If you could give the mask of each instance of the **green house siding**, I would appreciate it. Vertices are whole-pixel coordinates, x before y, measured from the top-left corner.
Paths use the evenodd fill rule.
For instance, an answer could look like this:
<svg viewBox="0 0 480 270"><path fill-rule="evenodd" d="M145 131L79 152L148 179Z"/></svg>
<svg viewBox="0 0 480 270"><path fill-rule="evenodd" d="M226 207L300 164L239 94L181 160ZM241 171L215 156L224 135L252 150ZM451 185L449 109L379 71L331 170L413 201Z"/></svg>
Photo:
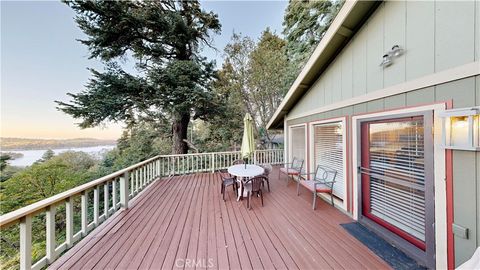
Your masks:
<svg viewBox="0 0 480 270"><path fill-rule="evenodd" d="M300 101L289 111L289 117L300 115L320 107L353 97L357 97L434 73L449 69L479 60L480 34L480 3L472 1L459 2L429 1L417 1L407 2L393 1L382 3L318 79ZM379 66L383 55L394 45L399 45L406 50L402 56L393 59L394 63L385 69Z"/></svg>
<svg viewBox="0 0 480 270"><path fill-rule="evenodd" d="M480 60L480 1L390 1L381 3L378 7L324 71L319 76L315 82L287 114L287 126L337 117L355 115L411 106L416 106L448 101L452 101L454 108L480 106L480 75L409 91L401 94L369 100L361 103L350 102L347 106L328 111L321 110L325 106L360 97L397 85L474 62ZM455 252L455 266L459 265L469 258L480 244L480 152L453 151L454 224L469 229L468 240L454 236ZM385 69L379 66L383 55L394 45L399 45L406 50L403 55L393 59L393 64ZM313 113L320 108L321 113Z"/></svg>
<svg viewBox="0 0 480 270"><path fill-rule="evenodd" d="M476 76L431 87L421 89L402 94L392 96L350 106L322 113L315 114L287 121L287 126L344 116L352 116L358 114L405 107L406 106L415 106L453 100L453 104L455 108L474 106L480 106L480 76ZM454 151L453 161L454 197L454 223L458 225L469 229L469 238L465 239L455 236L455 255L456 267L467 260L473 253L476 247L480 246L480 152Z"/></svg>

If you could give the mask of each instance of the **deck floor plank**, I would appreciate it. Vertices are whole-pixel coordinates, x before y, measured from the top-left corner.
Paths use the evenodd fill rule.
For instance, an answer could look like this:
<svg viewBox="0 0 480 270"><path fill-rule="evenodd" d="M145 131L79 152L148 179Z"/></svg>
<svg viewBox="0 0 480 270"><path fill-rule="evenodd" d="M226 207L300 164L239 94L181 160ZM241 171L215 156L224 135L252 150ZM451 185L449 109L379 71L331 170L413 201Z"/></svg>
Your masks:
<svg viewBox="0 0 480 270"><path fill-rule="evenodd" d="M218 174L201 173L157 180L130 202L128 210L116 213L51 265L52 269L228 269L391 269L386 263L342 228L340 224L354 221L320 199L316 211L311 210L311 194L303 190L300 196L296 196L296 186L293 181L287 186L284 178L278 179L278 171L276 167L270 178L271 192L264 192L264 204L262 208L260 198L252 197L252 210L246 209L246 201L237 202L233 190L227 187L225 203L220 193L221 180Z"/></svg>
<svg viewBox="0 0 480 270"><path fill-rule="evenodd" d="M177 198L182 196L181 195L184 191L182 187L186 184L184 181L177 181L177 184L171 186L169 194L161 199L161 200L167 202L159 207L162 211L158 218L158 222L151 228L150 232L141 244L139 248L135 249L132 248L129 253L134 255L125 263L128 263L127 269L135 269L139 267L145 259L148 252L154 244L154 241L164 234L165 228L168 224L166 221L168 216L173 213L177 203L178 203ZM160 197L155 199L160 201Z"/></svg>

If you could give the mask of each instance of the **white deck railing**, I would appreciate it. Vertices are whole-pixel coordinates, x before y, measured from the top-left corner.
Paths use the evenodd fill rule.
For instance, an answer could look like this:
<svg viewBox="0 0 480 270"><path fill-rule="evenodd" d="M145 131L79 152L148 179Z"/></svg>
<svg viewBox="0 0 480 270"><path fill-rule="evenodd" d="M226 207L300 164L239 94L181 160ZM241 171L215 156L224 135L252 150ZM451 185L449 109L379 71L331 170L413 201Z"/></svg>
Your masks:
<svg viewBox="0 0 480 270"><path fill-rule="evenodd" d="M215 152L211 153L202 153L178 155L163 155L154 157L111 174L43 200L6 214L0 217L0 229L3 230L18 223L20 231L20 269L40 269L52 263L66 250L72 247L78 241L120 209L127 209L129 201L155 180L161 177L202 172L213 172L219 169L224 169L231 165L233 161L241 158L240 152ZM45 212L46 246L46 256L32 263L32 218ZM250 159L248 163L263 164L283 164L283 149L274 149L272 150L257 150ZM63 244L57 245L56 240L55 217L57 208L63 205L65 207L66 215L65 229L66 233ZM74 232L74 199L80 197L80 215L81 228L78 232ZM89 199L93 191L93 218L89 223ZM99 199L103 192L103 200ZM104 209L100 213L100 206Z"/></svg>

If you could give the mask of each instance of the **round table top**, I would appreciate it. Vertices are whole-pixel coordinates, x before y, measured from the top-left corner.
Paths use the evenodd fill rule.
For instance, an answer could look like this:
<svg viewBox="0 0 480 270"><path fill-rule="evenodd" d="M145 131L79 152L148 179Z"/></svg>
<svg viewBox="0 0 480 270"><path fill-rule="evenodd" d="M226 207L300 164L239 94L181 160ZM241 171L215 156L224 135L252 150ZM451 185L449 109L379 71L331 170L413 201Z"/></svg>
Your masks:
<svg viewBox="0 0 480 270"><path fill-rule="evenodd" d="M228 168L228 173L235 176L240 177L254 177L260 175L264 173L264 169L261 167L256 165L248 164L247 165L243 164L237 164L239 165L234 165Z"/></svg>

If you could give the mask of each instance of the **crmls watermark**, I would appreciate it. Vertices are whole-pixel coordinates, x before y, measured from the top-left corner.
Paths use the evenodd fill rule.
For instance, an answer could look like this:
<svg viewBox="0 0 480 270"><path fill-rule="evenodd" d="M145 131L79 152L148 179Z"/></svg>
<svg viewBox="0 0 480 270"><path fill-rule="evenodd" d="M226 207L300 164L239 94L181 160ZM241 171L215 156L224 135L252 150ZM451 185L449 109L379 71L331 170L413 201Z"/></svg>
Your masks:
<svg viewBox="0 0 480 270"><path fill-rule="evenodd" d="M215 266L213 257L208 259L176 259L175 264L176 267L183 268L183 267L188 268L212 268Z"/></svg>

